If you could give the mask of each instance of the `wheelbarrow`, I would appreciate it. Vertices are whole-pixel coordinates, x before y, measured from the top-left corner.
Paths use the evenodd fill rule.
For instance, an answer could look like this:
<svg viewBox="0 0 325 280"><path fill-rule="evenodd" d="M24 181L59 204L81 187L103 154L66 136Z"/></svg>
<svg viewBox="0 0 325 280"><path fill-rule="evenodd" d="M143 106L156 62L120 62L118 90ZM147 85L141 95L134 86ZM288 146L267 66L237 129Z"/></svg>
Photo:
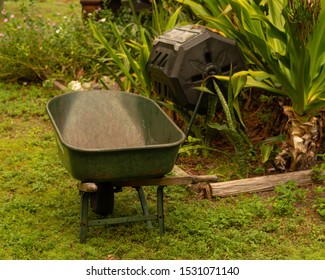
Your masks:
<svg viewBox="0 0 325 280"><path fill-rule="evenodd" d="M180 146L185 139L184 133L173 123L162 109L151 99L135 94L123 92L99 90L68 93L57 96L49 101L46 108L51 121L54 127L59 156L64 166L71 176L80 181L79 186L81 197L81 213L80 242L85 243L88 226L113 224L126 222L145 221L151 228L151 220L158 220L159 230L163 235L163 186L173 182L165 176L173 169ZM99 219L90 221L88 217L88 208L89 202L95 213L105 216L112 214L114 202L114 193L121 190L125 186L135 187L138 192L143 212L143 215L130 217ZM150 215L148 209L142 187L148 185L157 185L157 215ZM198 178L180 178L182 183L190 183Z"/></svg>

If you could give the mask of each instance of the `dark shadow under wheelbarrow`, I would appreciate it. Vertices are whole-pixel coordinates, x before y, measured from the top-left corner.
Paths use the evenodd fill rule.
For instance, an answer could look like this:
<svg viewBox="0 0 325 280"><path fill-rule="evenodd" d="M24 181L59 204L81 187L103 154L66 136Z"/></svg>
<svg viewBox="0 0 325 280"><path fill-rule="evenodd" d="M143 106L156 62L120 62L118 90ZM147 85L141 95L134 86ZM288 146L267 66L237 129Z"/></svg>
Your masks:
<svg viewBox="0 0 325 280"><path fill-rule="evenodd" d="M152 100L142 96L130 93L110 91L88 91L63 94L50 100L47 105L47 111L54 126L59 155L64 166L72 177L80 181L79 188L81 195L81 218L80 239L83 244L86 240L87 226L103 225L127 222L146 221L150 227L151 220L158 220L160 233L163 234L163 187L171 183L165 175L173 169L180 146L185 139L184 133L175 125L158 105ZM129 186L137 188L143 211L143 215L130 217L100 219L89 221L88 216L89 199L94 211L105 216L113 211L114 191L123 186ZM157 215L150 215L147 206L143 191L141 186L157 185ZM194 178L188 177L186 183L192 183Z"/></svg>

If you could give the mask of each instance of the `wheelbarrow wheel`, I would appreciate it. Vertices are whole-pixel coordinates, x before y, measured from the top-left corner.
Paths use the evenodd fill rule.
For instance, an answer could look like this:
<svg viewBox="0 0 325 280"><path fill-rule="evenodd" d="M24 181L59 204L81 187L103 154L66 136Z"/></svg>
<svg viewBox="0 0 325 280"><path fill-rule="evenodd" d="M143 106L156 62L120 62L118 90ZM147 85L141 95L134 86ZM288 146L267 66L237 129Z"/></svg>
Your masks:
<svg viewBox="0 0 325 280"><path fill-rule="evenodd" d="M111 214L112 214L114 206L114 189L112 186L108 186L103 183L100 183L96 184L98 188L96 192L90 194L90 205L94 213L95 213L102 216L107 216Z"/></svg>

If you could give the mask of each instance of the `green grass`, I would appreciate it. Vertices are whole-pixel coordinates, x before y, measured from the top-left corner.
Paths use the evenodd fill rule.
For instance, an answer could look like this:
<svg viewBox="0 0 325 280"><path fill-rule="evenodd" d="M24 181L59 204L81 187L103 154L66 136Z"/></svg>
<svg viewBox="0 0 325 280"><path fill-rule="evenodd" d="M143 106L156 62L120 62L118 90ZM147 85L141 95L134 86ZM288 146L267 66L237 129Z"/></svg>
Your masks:
<svg viewBox="0 0 325 280"><path fill-rule="evenodd" d="M317 211L324 206L324 188L319 187L299 188L293 184L278 187L275 192L265 195L242 195L237 197L208 200L198 198L198 194L189 187L167 186L165 192L165 235L160 238L156 222L153 229L148 229L144 223L138 223L89 228L87 244L79 244L79 215L80 199L76 182L64 169L58 157L53 130L45 110L46 101L61 92L44 88L0 84L0 218L0 259L130 259L325 259L325 221ZM126 187L123 192L116 194L114 216L131 215L140 212L141 208L135 191ZM155 212L155 187L146 187L145 191L147 198L150 212ZM221 166L216 172L223 172L225 166Z"/></svg>

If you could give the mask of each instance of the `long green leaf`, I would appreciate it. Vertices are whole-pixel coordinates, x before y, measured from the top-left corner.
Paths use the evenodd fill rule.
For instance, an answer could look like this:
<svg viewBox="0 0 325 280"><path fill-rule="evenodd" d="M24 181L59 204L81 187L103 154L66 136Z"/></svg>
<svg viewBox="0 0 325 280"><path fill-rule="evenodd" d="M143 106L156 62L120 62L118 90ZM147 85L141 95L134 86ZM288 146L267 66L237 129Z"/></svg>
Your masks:
<svg viewBox="0 0 325 280"><path fill-rule="evenodd" d="M127 68L125 66L123 62L119 57L116 52L110 45L106 39L99 31L94 24L90 21L89 22L89 23L92 29L93 33L96 38L105 48L109 54L115 62L120 69L122 70L123 74L125 74L127 78L135 84L135 80L134 79Z"/></svg>
<svg viewBox="0 0 325 280"><path fill-rule="evenodd" d="M110 22L111 29L113 33L117 39L121 48L122 48L123 52L127 59L130 64L131 68L134 72L136 76L137 80L136 82L136 79L131 79L130 81L133 85L135 87L140 91L140 94L142 92L141 88L138 87L137 81L141 82L140 83L140 84L144 84L142 78L142 74L137 61L136 61L127 47L117 28L116 24L115 24L112 22Z"/></svg>
<svg viewBox="0 0 325 280"><path fill-rule="evenodd" d="M207 16L209 16L209 14L205 8L200 4L194 1L190 0L177 0L179 3L187 5L191 8L196 15Z"/></svg>
<svg viewBox="0 0 325 280"><path fill-rule="evenodd" d="M312 79L314 79L318 76L320 71L324 72L324 70L321 70L325 63L325 39L324 41L325 35L325 1L321 1L321 11L319 16L318 23L314 31L310 36L309 40L308 47L307 47L309 51L311 59L310 62L311 68L310 70L312 74Z"/></svg>
<svg viewBox="0 0 325 280"><path fill-rule="evenodd" d="M170 29L174 28L177 22L178 18L179 15L181 10L182 10L182 7L179 7L172 15L168 21L165 27L164 31L166 31Z"/></svg>

